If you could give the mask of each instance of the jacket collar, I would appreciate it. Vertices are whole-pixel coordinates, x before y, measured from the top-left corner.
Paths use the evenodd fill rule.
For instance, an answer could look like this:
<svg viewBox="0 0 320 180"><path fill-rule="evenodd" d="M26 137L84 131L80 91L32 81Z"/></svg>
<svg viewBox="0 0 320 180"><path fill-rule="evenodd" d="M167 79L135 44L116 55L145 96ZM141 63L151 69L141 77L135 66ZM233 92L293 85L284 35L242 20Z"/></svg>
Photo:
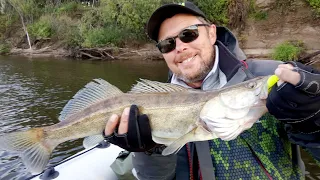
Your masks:
<svg viewBox="0 0 320 180"><path fill-rule="evenodd" d="M215 44L218 46L219 52L219 65L220 69L226 76L228 81L234 76L243 65L235 56L235 55L231 53L223 43L218 40L217 40Z"/></svg>

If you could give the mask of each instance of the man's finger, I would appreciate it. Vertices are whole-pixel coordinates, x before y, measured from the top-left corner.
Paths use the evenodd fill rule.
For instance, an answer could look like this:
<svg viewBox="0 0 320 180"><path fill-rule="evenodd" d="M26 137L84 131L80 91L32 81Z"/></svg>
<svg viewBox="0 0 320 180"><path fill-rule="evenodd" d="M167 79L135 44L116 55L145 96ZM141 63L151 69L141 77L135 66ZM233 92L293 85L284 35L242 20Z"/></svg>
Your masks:
<svg viewBox="0 0 320 180"><path fill-rule="evenodd" d="M301 77L299 73L291 70L285 67L281 67L279 64L279 66L275 71L275 76L276 74L279 78L281 80L285 82L287 82L293 85L297 85L299 82Z"/></svg>
<svg viewBox="0 0 320 180"><path fill-rule="evenodd" d="M105 130L105 135L110 135L112 134L119 123L120 117L118 115L114 114L109 118L109 119L106 125Z"/></svg>
<svg viewBox="0 0 320 180"><path fill-rule="evenodd" d="M294 68L294 66L290 64L281 64L277 66L279 67L277 68L283 68L291 70L295 69Z"/></svg>
<svg viewBox="0 0 320 180"><path fill-rule="evenodd" d="M129 108L125 108L122 114L119 127L118 130L118 134L124 134L128 132L128 124L129 116L130 108L128 107Z"/></svg>

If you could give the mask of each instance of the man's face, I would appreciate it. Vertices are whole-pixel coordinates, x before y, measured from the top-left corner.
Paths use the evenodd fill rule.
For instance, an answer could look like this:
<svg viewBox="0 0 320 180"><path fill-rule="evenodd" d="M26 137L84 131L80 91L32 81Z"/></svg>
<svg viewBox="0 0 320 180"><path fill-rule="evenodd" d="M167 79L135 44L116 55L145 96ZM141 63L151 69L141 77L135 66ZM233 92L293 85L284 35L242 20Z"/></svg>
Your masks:
<svg viewBox="0 0 320 180"><path fill-rule="evenodd" d="M210 71L213 66L214 62L214 52L213 45L216 40L216 27L213 25L208 26L199 26L198 29L199 33L199 37L193 41L188 43L184 43L178 38L176 38L176 48L170 52L162 54L170 70L175 74L182 80L189 84L191 84L202 81ZM196 16L185 14L178 14L174 16L165 20L161 25L159 31L159 35L158 40L160 41L177 35L184 29L192 25L199 24L204 24Z"/></svg>

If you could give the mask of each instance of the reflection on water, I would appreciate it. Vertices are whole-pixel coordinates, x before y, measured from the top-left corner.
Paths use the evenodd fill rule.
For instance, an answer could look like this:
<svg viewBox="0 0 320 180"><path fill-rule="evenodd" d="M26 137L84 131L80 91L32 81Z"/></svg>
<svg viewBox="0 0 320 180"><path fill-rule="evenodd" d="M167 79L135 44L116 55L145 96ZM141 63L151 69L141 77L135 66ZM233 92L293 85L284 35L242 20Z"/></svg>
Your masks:
<svg viewBox="0 0 320 180"><path fill-rule="evenodd" d="M95 78L102 78L124 91L128 91L132 85L140 78L162 81L165 81L167 77L167 68L165 62L127 61L99 62L52 59L28 59L24 57L0 57L0 134L17 130L28 129L32 127L39 127L54 124L58 122L57 118L62 108L71 97L88 82ZM11 152L6 152L0 151L0 179L24 179L30 176L25 169L17 155ZM82 150L82 140L77 140L73 141L69 141L59 145L54 151L49 163L52 165ZM307 169L311 174L320 176L320 170L308 156L304 155L304 159L307 164Z"/></svg>

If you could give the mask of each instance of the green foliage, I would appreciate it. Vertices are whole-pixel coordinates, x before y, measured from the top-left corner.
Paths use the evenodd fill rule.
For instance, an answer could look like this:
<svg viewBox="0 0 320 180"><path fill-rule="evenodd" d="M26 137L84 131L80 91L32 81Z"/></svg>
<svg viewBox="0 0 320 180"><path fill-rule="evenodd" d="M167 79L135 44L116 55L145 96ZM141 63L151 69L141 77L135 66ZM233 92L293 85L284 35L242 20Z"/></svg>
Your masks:
<svg viewBox="0 0 320 180"><path fill-rule="evenodd" d="M138 34L140 33L144 33L145 24L151 15L154 10L160 6L160 0L101 0L101 11L105 20L106 24L117 24L119 27L131 30L133 32Z"/></svg>
<svg viewBox="0 0 320 180"><path fill-rule="evenodd" d="M66 15L62 15L56 16L52 14L53 15L46 15L42 16L39 20L32 24L28 27L29 33L32 37L37 39L44 38L50 38L53 40L60 40L68 44L75 44L77 43L74 43L79 41L79 31L77 27L78 22L72 19ZM70 39L75 37L75 40Z"/></svg>
<svg viewBox="0 0 320 180"><path fill-rule="evenodd" d="M83 39L80 34L79 28L78 27L79 21L74 20L69 17L70 16L64 15L59 15L61 16L57 16L52 23L52 26L54 34L52 34L52 38L63 42L69 46L74 47L72 46L77 46L82 43Z"/></svg>
<svg viewBox="0 0 320 180"><path fill-rule="evenodd" d="M53 23L55 19L52 17L48 15L44 15L46 16L42 16L39 20L32 24L28 27L29 33L31 36L38 39L39 38L50 38L55 32L54 33Z"/></svg>
<svg viewBox="0 0 320 180"><path fill-rule="evenodd" d="M5 31L6 32L8 25L6 24L10 21L8 21L8 16L6 15L1 15L0 13L0 38L1 40L4 36Z"/></svg>
<svg viewBox="0 0 320 180"><path fill-rule="evenodd" d="M33 20L38 18L40 17L42 13L42 9L38 7L38 4L36 0L22 0L24 1L18 0L8 0L9 4L14 8L14 10L23 15L25 21L28 22L33 22Z"/></svg>
<svg viewBox="0 0 320 180"><path fill-rule="evenodd" d="M83 43L80 44L85 47L91 47L107 45L113 45L120 46L125 44L130 41L135 41L146 40L145 29L144 30L145 24L153 11L160 6L160 0L129 0L131 1L123 0L101 0L100 7L94 8L84 13L79 26L79 30L80 34L83 38Z"/></svg>
<svg viewBox="0 0 320 180"><path fill-rule="evenodd" d="M66 32L64 37L65 37L64 41L68 47L76 47L81 46L82 42L83 44L84 38L82 35L78 26L70 26L67 32Z"/></svg>
<svg viewBox="0 0 320 180"><path fill-rule="evenodd" d="M79 3L75 1L71 1L69 2L63 3L58 7L54 9L57 14L57 15L66 14L70 16L70 17L74 17L76 15L80 13L87 8L90 9L90 7L84 7Z"/></svg>
<svg viewBox="0 0 320 180"><path fill-rule="evenodd" d="M259 21L262 20L266 20L268 17L268 12L263 10L258 9L255 4L257 2L254 0L250 0L250 6L249 13L249 17L254 19L255 20Z"/></svg>
<svg viewBox="0 0 320 180"><path fill-rule="evenodd" d="M112 46L120 46L124 44L126 40L129 40L127 32L115 27L109 26L109 27L93 29L89 31L85 34L84 41L82 45L84 47L99 47L107 45Z"/></svg>
<svg viewBox="0 0 320 180"><path fill-rule="evenodd" d="M1 43L0 41L0 55L5 55L9 53L10 51L10 46L6 43Z"/></svg>
<svg viewBox="0 0 320 180"><path fill-rule="evenodd" d="M5 14L0 14L0 41L6 39L12 32L12 30L16 30L16 29L15 25L18 24L20 25L21 24L19 18L20 17L16 14L7 13Z"/></svg>
<svg viewBox="0 0 320 180"><path fill-rule="evenodd" d="M320 17L320 1L318 0L307 0L307 1L314 10L316 17Z"/></svg>
<svg viewBox="0 0 320 180"><path fill-rule="evenodd" d="M70 47L75 47L81 45L82 41L83 43L83 38L80 32L79 25L79 21L76 21L65 15L61 15L55 20L53 28L54 28L54 32L56 32L53 36L53 38L59 40L63 42Z"/></svg>
<svg viewBox="0 0 320 180"><path fill-rule="evenodd" d="M276 60L287 61L291 61L298 60L299 57L303 50L303 43L298 41L299 42L295 42L291 41L292 42L287 41L287 42L282 43L275 47L274 49L274 53L272 54L272 58Z"/></svg>
<svg viewBox="0 0 320 180"><path fill-rule="evenodd" d="M94 8L84 13L82 18L81 19L81 29L83 33L84 33L89 30L95 28L100 28L102 27L107 23L105 22L107 17L102 13L100 9L96 8Z"/></svg>
<svg viewBox="0 0 320 180"><path fill-rule="evenodd" d="M200 9L205 13L207 17L210 21L220 25L227 25L229 21L228 14L228 6L229 0L194 0L194 3L197 4Z"/></svg>
<svg viewBox="0 0 320 180"><path fill-rule="evenodd" d="M71 2L65 3L60 6L57 11L59 13L63 13L75 11L78 9L78 3L73 1Z"/></svg>

